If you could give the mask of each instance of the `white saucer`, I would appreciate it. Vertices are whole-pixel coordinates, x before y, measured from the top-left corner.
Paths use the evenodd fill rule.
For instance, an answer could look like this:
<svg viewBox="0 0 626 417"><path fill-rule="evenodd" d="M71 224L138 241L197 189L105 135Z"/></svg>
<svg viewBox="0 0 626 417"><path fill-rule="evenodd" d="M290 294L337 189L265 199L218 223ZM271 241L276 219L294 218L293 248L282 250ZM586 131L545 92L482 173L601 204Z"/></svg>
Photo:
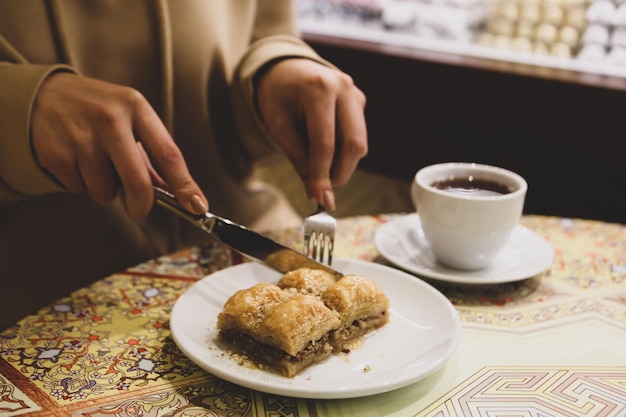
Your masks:
<svg viewBox="0 0 626 417"><path fill-rule="evenodd" d="M449 268L437 262L424 236L418 214L414 213L394 219L382 226L375 234L375 243L379 251L388 261L405 270L422 277L457 283L470 284L492 284L516 281L532 277L546 270L552 263L554 256L554 251L552 247L543 237L523 226L519 225L515 228L508 244L497 257L492 265L484 269L476 271L465 271Z"/></svg>

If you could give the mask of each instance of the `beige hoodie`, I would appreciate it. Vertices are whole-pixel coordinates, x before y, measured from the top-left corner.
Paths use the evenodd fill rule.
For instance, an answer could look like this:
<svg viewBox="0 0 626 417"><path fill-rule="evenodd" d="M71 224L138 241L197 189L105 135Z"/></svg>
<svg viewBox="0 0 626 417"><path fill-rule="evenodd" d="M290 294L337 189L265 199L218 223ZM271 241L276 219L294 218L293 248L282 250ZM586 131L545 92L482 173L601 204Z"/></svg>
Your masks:
<svg viewBox="0 0 626 417"><path fill-rule="evenodd" d="M0 0L0 281L3 285L0 297L0 316L5 314L4 296L13 300L37 298L43 292L46 300L57 294L66 294L60 283L96 279L137 262L175 248L172 244L186 245L204 242L207 238L170 218L169 214L155 209L144 225L129 221L118 205L98 206L82 196L70 195L39 166L31 149L29 137L29 113L41 82L53 71L69 71L136 88L147 98L161 117L184 154L191 173L208 197L213 212L257 229L285 225L296 217L276 190L254 181L250 177L253 160L274 149L271 139L266 136L254 108L252 78L259 68L273 59L292 56L307 57L329 65L297 37L294 4L286 0ZM9 283L21 281L32 283L25 288Z"/></svg>

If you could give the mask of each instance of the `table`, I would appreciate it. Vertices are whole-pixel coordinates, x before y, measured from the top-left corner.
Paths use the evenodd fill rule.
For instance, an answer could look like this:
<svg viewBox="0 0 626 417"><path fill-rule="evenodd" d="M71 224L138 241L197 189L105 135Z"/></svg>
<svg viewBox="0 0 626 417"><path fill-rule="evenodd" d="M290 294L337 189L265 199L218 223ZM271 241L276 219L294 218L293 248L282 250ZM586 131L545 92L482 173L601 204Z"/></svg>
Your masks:
<svg viewBox="0 0 626 417"><path fill-rule="evenodd" d="M274 416L304 417L339 416L626 416L626 225L588 220L526 215L521 223L548 239L555 248L555 259L551 268L538 276L518 282L491 286L463 286L431 282L456 306L462 321L461 342L456 352L440 370L417 383L395 391L364 398L337 400L308 400L265 394L230 384L199 369L182 354L171 339L168 327L169 313L177 298L200 278L216 270L245 261L241 256L215 242L156 259L105 278L54 303L0 334L0 415L63 416ZM335 255L384 263L373 242L376 228L402 214L351 217L339 220ZM274 238L294 248L302 247L302 230L290 229L269 233Z"/></svg>

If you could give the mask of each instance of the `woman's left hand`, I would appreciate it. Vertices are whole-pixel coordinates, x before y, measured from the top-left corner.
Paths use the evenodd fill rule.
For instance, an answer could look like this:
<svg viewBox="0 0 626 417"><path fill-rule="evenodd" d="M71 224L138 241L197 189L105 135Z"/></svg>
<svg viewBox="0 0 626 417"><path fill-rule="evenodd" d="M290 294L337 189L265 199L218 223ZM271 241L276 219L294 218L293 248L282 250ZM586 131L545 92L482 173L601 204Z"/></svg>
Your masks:
<svg viewBox="0 0 626 417"><path fill-rule="evenodd" d="M327 67L309 59L293 58L278 61L265 70L257 84L257 105L266 128L292 163L304 182L308 196L315 199L330 211L336 209L333 187L343 185L350 179L361 159L366 155L368 150L367 131L364 113L366 98L362 91L356 87L350 76L336 69Z"/></svg>

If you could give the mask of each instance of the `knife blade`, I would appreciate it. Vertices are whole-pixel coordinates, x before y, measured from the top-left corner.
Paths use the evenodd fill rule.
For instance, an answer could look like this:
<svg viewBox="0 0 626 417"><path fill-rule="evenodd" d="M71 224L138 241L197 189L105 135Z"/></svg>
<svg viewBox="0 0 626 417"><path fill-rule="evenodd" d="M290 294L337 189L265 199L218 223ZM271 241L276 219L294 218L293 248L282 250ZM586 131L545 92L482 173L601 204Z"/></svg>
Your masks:
<svg viewBox="0 0 626 417"><path fill-rule="evenodd" d="M253 260L264 264L283 274L301 267L324 270L331 274L337 279L341 278L343 274L309 257L279 243L270 238L229 220L209 212L199 215L189 212L179 203L171 193L159 187L154 186L155 202L160 206L172 212L206 232L214 236L223 243L243 255Z"/></svg>

